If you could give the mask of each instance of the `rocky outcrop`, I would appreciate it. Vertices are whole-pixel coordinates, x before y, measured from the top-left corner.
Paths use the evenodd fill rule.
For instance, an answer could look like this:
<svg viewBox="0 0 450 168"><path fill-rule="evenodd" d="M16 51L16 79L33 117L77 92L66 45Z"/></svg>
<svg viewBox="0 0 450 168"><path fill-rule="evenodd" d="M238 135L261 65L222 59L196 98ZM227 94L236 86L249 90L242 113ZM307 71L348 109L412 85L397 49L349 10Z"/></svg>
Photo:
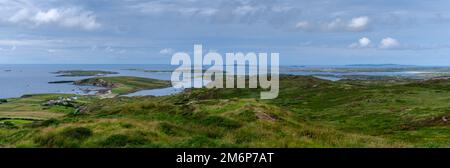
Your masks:
<svg viewBox="0 0 450 168"><path fill-rule="evenodd" d="M41 105L46 106L52 106L57 105L71 107L75 107L74 102L75 104L75 101L79 98L77 97L70 97L68 98L60 97L57 99L53 100L49 100Z"/></svg>
<svg viewBox="0 0 450 168"><path fill-rule="evenodd" d="M103 79L94 78L92 79L88 79L76 81L73 83L76 85L89 85L99 87L109 88L113 88L118 87L118 85L111 82L109 82Z"/></svg>
<svg viewBox="0 0 450 168"><path fill-rule="evenodd" d="M77 114L86 114L88 111L88 107L86 106L81 106L77 108L76 111Z"/></svg>
<svg viewBox="0 0 450 168"><path fill-rule="evenodd" d="M52 84L59 84L70 83L74 83L74 81L69 81L71 80L66 81L62 80L64 81L52 81L47 83Z"/></svg>

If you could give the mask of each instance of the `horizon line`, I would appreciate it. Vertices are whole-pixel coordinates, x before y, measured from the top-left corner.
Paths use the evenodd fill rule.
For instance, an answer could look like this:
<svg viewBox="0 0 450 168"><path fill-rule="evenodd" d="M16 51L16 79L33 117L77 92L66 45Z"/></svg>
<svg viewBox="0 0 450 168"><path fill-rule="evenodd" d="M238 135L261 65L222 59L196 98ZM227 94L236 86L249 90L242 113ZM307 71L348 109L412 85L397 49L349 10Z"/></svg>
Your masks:
<svg viewBox="0 0 450 168"><path fill-rule="evenodd" d="M156 63L106 63L0 63L0 65L170 65L172 64ZM429 65L409 64L403 64L387 63L373 64L361 63L357 63L355 64L280 64L280 66L450 66L450 65ZM171 65L174 66L178 66L176 65Z"/></svg>

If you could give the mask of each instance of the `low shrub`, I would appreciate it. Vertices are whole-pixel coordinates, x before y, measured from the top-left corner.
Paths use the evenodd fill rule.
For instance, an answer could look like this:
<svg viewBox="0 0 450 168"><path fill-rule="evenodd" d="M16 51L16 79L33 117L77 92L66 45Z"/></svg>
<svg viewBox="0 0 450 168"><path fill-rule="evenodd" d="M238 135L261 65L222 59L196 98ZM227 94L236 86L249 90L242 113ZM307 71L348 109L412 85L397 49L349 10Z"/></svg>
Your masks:
<svg viewBox="0 0 450 168"><path fill-rule="evenodd" d="M147 143L147 141L144 137L140 136L133 136L120 134L116 134L110 136L100 143L101 146L106 147L123 147L138 146L143 145Z"/></svg>
<svg viewBox="0 0 450 168"><path fill-rule="evenodd" d="M80 147L81 144L89 137L93 134L91 130L87 128L81 127L77 127L73 128L67 128L62 131L58 133L50 133L46 135L35 138L35 142L41 145L41 146L50 147L61 147L65 148L70 147L68 148Z"/></svg>
<svg viewBox="0 0 450 168"><path fill-rule="evenodd" d="M176 135L180 134L180 129L182 129L172 124L164 122L163 122L159 124L159 128L161 131L162 132L167 135Z"/></svg>
<svg viewBox="0 0 450 168"><path fill-rule="evenodd" d="M242 126L241 125L239 122L233 120L218 116L209 116L204 119L201 119L199 122L204 125L209 126L216 126L228 129L236 129Z"/></svg>
<svg viewBox="0 0 450 168"><path fill-rule="evenodd" d="M13 129L18 128L15 124L9 121L7 121L1 122L0 120L0 128L4 128Z"/></svg>
<svg viewBox="0 0 450 168"><path fill-rule="evenodd" d="M69 128L64 130L61 134L61 135L69 138L80 139L84 139L89 137L92 136L93 133L92 132L89 128L81 127L77 127L73 128Z"/></svg>

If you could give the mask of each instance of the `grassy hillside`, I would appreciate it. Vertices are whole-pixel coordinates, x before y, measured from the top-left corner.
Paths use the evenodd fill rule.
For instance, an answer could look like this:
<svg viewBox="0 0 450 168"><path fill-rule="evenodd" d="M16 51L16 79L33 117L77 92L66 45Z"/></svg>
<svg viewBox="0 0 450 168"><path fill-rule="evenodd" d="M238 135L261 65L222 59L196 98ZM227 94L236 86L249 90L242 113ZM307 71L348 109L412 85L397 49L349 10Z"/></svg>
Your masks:
<svg viewBox="0 0 450 168"><path fill-rule="evenodd" d="M258 100L260 91L256 89L193 89L181 94L162 97L141 97L137 98L119 97L108 99L91 99L82 105L83 113L70 113L51 119L28 122L13 128L4 127L0 128L0 146L9 147L450 147L450 127L446 119L450 114L450 92L447 88L450 84L450 80L411 81L398 83L377 81L373 82L348 81L332 82L311 77L293 76L282 76L279 97L273 100ZM117 82L113 80L109 80L113 85Z"/></svg>
<svg viewBox="0 0 450 168"><path fill-rule="evenodd" d="M20 98L16 98L6 99L8 102L0 104L0 119L13 119L36 120L43 120L47 119L61 116L65 114L71 113L75 111L75 106L80 106L91 102L97 98L86 96L78 96L70 94L36 94L34 95L25 95ZM77 100L72 101L72 106L55 105L51 106L46 106L45 103L51 100L55 100L70 97L77 97Z"/></svg>
<svg viewBox="0 0 450 168"><path fill-rule="evenodd" d="M25 126L21 129L29 131L23 138L3 143L6 145L34 147L343 147L374 147L391 146L400 147L404 144L397 143L371 136L342 132L326 126L310 124L302 120L292 113L271 105L265 104L252 99L210 100L201 100L183 103L168 103L179 99L177 97L168 97L164 98L129 98L103 99L89 106L89 113L80 115L72 115L54 120L48 124L34 124L30 126ZM13 129L9 129L7 134L15 134Z"/></svg>
<svg viewBox="0 0 450 168"><path fill-rule="evenodd" d="M83 96L85 97L78 96L78 99L71 102L73 106L67 106L57 105L49 106L45 105L48 101L61 99L75 96L76 95L62 94L39 94L35 95L26 95L21 98L6 99L6 102L0 104L0 147L11 147L18 146L17 142L24 141L33 141L35 133L38 129L34 128L37 126L47 126L52 123L60 120L58 119L63 119L67 116L76 114L77 112L76 106L82 106L94 101L95 97Z"/></svg>

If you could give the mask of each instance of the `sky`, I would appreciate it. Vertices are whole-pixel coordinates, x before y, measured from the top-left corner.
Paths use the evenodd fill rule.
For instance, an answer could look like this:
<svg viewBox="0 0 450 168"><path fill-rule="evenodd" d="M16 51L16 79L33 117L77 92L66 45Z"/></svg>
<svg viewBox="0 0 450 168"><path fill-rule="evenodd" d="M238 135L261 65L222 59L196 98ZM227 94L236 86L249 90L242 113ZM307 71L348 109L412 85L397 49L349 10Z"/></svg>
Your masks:
<svg viewBox="0 0 450 168"><path fill-rule="evenodd" d="M355 0L189 0L33 0L0 0L0 64L170 64L171 56L176 52L185 52L192 53L194 44L202 44L204 52L215 51L223 55L229 52L253 52L280 53L280 64L285 65L335 65L358 64L396 64L419 65L450 65L450 0L375 0L371 1Z"/></svg>

